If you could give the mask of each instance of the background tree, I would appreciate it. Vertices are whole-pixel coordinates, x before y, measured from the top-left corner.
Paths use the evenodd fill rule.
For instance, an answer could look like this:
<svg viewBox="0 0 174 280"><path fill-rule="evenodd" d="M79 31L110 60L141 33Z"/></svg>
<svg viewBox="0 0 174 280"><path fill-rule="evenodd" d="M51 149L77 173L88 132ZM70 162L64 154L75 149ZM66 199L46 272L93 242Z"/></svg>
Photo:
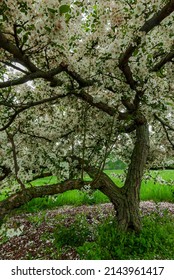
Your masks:
<svg viewBox="0 0 174 280"><path fill-rule="evenodd" d="M118 225L122 230L132 229L138 231L142 228L139 213L139 195L142 178L146 165L150 146L149 135L150 131L157 135L153 139L165 153L169 151L163 136L165 136L173 148L172 135L174 129L173 118L173 92L174 88L173 79L173 66L174 50L173 43L174 1L145 1L63 1L39 1L35 0L19 1L1 1L0 32L0 80L0 104L1 108L0 129L1 177L3 187L9 179L12 183L16 180L21 190L0 203L2 217L11 209L19 206L34 197L62 192L68 189L79 188L88 183L84 180L85 171L92 178L91 187L99 189L109 197L116 210ZM122 188L118 188L107 175L102 172L107 158L111 152L117 157L122 155L127 158L128 166L127 174ZM59 183L41 188L26 188L26 183L39 176L44 176L50 174L57 175ZM160 124L162 128L158 130Z"/></svg>

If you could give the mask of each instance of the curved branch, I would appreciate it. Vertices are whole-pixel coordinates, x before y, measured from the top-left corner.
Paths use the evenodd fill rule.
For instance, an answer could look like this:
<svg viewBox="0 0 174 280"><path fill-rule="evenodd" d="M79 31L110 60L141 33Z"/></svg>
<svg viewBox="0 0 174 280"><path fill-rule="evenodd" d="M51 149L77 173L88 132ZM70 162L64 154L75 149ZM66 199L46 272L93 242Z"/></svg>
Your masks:
<svg viewBox="0 0 174 280"><path fill-rule="evenodd" d="M157 64L156 63L152 69L152 71L159 71L166 63L171 62L174 57L174 50L170 50L172 51L167 54L165 54L165 55Z"/></svg>
<svg viewBox="0 0 174 280"><path fill-rule="evenodd" d="M173 127L167 123L155 114L154 115L155 119L157 119L159 121L163 128L166 135L167 139L174 150L174 144L170 138L169 133L168 131L170 130L170 131L174 131L174 127ZM168 129L167 131L167 127Z"/></svg>
<svg viewBox="0 0 174 280"><path fill-rule="evenodd" d="M81 189L86 183L79 180L68 180L61 183L54 184L52 185L48 185L33 187L20 191L12 195L8 198L0 202L0 219L3 219L5 215L9 213L12 210L21 206L26 203L30 201L31 199L48 195L52 195L62 193L68 190L79 189Z"/></svg>
<svg viewBox="0 0 174 280"><path fill-rule="evenodd" d="M146 34L158 25L174 11L174 0L170 0L163 8L152 17L144 23L144 24L140 29L141 32L145 32ZM138 47L141 43L141 38L139 37L137 38L135 38L134 42L130 44L126 50L120 57L120 64L123 65L127 64L129 59L132 55L133 53Z"/></svg>
<svg viewBox="0 0 174 280"><path fill-rule="evenodd" d="M174 151L174 144L170 138L167 128L163 125L163 128L165 132L168 142L169 142L173 149Z"/></svg>
<svg viewBox="0 0 174 280"><path fill-rule="evenodd" d="M168 128L173 131L174 131L174 127L173 127L167 123L162 119L158 116L156 115L158 114L154 114L155 119L156 119L164 126Z"/></svg>
<svg viewBox="0 0 174 280"><path fill-rule="evenodd" d="M140 36L136 38L135 38L133 43L131 43L125 51L125 52L121 54L119 61L119 67L122 71L124 74L128 84L130 85L131 89L136 89L136 82L133 78L133 75L130 68L128 64L130 58L135 50L138 49L138 48L141 43L141 38ZM148 20L144 23L144 25L138 30L141 32L145 32L145 34L146 34L159 24L174 11L174 0L171 0L158 12Z"/></svg>
<svg viewBox="0 0 174 280"><path fill-rule="evenodd" d="M21 108L15 111L15 113L11 116L9 121L4 126L0 128L0 131L3 131L9 127L13 122L19 114L28 109L32 107L36 106L49 102L57 100L57 99L66 97L69 94L64 94L62 95L56 95L49 98L44 99L37 101L28 103L24 105L18 105L23 108ZM13 104L10 106L13 107ZM18 107L16 106L14 105L14 107ZM9 105L8 106L9 108Z"/></svg>
<svg viewBox="0 0 174 280"><path fill-rule="evenodd" d="M0 84L0 88L4 88L13 86L23 84L29 81L36 80L34 79L42 78L51 82L51 86L55 87L56 86L60 86L63 84L62 81L59 80L54 77L57 74L61 73L63 70L60 64L59 66L51 70L46 72L38 70L38 71L25 75L17 79L4 82L1 82Z"/></svg>

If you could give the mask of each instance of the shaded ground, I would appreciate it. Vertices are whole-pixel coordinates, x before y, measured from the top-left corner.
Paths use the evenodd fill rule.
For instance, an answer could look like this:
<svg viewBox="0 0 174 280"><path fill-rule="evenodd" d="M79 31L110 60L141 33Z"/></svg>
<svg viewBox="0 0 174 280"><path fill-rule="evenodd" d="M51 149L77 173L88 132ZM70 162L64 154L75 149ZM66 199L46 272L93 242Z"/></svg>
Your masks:
<svg viewBox="0 0 174 280"><path fill-rule="evenodd" d="M84 205L79 207L67 206L57 208L53 210L46 210L36 213L26 213L13 215L7 219L6 223L2 225L0 232L0 260L10 259L14 260L31 259L78 259L79 257L75 250L72 248L67 248L59 253L54 244L54 234L55 228L58 224L62 223L67 226L73 223L75 218L78 214L84 214L90 226L104 220L110 214L114 215L114 210L111 203L89 206ZM174 204L165 202L162 202L157 204L150 201L141 202L140 207L142 215L145 215L155 211L162 215L164 210L166 210L172 215L174 215Z"/></svg>

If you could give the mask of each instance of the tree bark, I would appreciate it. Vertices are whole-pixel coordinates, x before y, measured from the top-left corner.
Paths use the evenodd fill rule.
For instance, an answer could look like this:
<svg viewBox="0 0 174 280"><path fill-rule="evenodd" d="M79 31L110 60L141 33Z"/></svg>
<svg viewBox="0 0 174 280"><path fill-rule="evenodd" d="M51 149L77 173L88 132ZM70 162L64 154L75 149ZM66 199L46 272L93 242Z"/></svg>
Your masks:
<svg viewBox="0 0 174 280"><path fill-rule="evenodd" d="M149 134L147 122L143 124L137 125L136 132L136 139L129 166L124 186L120 188L114 184L112 180L104 173L102 171L99 177L95 186L106 195L108 196L113 204L116 211L116 217L119 230L125 231L132 230L138 232L141 230L141 223L139 210L140 196L140 189L147 158L149 149ZM85 170L95 181L95 177L97 177L98 170L94 167L86 166Z"/></svg>
<svg viewBox="0 0 174 280"><path fill-rule="evenodd" d="M128 170L124 186L122 190L123 192L124 198L117 207L117 216L119 227L123 230L128 230L130 229L136 231L141 231L141 224L139 211L140 195L140 189L144 171L146 163L149 150L149 135L148 126L146 122L145 124L137 126L136 133L136 140L134 148L132 153L131 160Z"/></svg>
<svg viewBox="0 0 174 280"><path fill-rule="evenodd" d="M12 195L6 199L0 202L0 221L4 218L6 214L10 213L13 209L18 208L24 204L30 201L31 199L41 197L48 195L52 195L62 193L66 191L76 189L80 189L84 186L84 182L80 180L68 180L61 183L50 185L31 187L29 188L18 192Z"/></svg>

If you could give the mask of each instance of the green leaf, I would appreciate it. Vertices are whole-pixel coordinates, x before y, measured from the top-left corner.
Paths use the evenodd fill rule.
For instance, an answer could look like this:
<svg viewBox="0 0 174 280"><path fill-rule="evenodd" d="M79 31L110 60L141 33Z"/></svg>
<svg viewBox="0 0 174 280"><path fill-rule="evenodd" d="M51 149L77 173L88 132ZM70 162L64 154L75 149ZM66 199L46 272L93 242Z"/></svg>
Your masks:
<svg viewBox="0 0 174 280"><path fill-rule="evenodd" d="M60 16L61 15L67 13L71 11L71 9L69 5L63 5L59 7Z"/></svg>
<svg viewBox="0 0 174 280"><path fill-rule="evenodd" d="M76 1L73 3L79 7L82 7L83 5L84 4L80 1Z"/></svg>
<svg viewBox="0 0 174 280"><path fill-rule="evenodd" d="M54 14L58 11L56 10L57 9L47 8L50 13Z"/></svg>
<svg viewBox="0 0 174 280"><path fill-rule="evenodd" d="M23 39L23 44L25 44L27 42L29 33L25 33L27 34L24 34Z"/></svg>
<svg viewBox="0 0 174 280"><path fill-rule="evenodd" d="M44 26L44 29L49 32L51 32L51 28L47 26Z"/></svg>

